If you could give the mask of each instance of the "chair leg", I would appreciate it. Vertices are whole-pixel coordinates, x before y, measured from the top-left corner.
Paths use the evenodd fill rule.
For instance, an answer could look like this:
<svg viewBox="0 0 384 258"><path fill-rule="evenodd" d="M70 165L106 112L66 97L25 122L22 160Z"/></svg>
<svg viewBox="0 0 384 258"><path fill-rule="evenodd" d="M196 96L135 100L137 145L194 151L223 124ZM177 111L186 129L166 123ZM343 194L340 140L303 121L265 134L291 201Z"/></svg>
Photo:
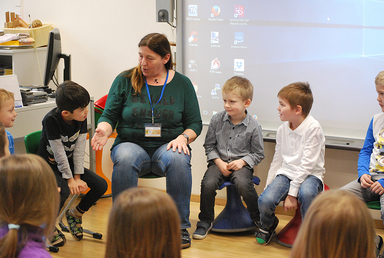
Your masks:
<svg viewBox="0 0 384 258"><path fill-rule="evenodd" d="M241 200L241 198L236 189L234 185L227 185L227 202L225 207L221 213L217 217L213 223L212 232L223 232L228 233L243 232L252 230L256 229L256 227L252 220L248 211L244 206Z"/></svg>
<svg viewBox="0 0 384 258"><path fill-rule="evenodd" d="M302 222L301 212L300 208L300 204L299 203L294 216L291 220L277 235L277 242L281 245L291 248L292 247L300 227Z"/></svg>
<svg viewBox="0 0 384 258"><path fill-rule="evenodd" d="M60 214L58 220L59 221L58 223L62 231L66 232L70 232L70 228L63 223L63 218L66 214L66 211L70 209L75 201L76 201L79 195L77 194L71 198L71 199ZM92 235L93 238L98 239L102 239L102 234L89 230L83 228L83 232L87 234Z"/></svg>

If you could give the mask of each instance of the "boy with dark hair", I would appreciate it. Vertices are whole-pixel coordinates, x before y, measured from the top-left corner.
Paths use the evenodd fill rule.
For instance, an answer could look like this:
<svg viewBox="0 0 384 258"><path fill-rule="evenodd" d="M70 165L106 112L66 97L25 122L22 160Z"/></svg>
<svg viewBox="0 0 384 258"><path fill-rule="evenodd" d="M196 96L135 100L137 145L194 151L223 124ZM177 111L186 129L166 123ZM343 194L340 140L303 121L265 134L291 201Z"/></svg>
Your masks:
<svg viewBox="0 0 384 258"><path fill-rule="evenodd" d="M42 122L43 127L41 137L39 149L39 155L43 157L51 166L55 174L58 185L61 189L60 194L60 210L70 194L77 194L90 188L77 206L67 211L66 215L71 233L77 240L81 240L83 236L82 221L82 215L104 194L107 189L107 185L106 181L95 173L83 167L87 132L87 123L88 105L90 101L90 96L86 89L74 82L70 81L64 81L58 88L56 92L56 101L57 107L51 110L44 118ZM66 239L59 239L65 235L56 229L52 243L53 245L60 246L64 245Z"/></svg>
<svg viewBox="0 0 384 258"><path fill-rule="evenodd" d="M201 184L200 207L199 221L197 224L197 228L193 235L193 239L204 239L211 228L214 218L214 208L216 192L222 183L228 180L233 183L245 202L251 218L258 227L260 219L257 200L258 196L252 180L253 174L253 167L261 162L264 158L262 129L258 122L248 114L246 109L251 103L253 96L253 87L249 80L238 76L234 76L225 83L222 90L225 111L219 113L212 117L206 137L204 145L208 163L208 167Z"/></svg>
<svg viewBox="0 0 384 258"><path fill-rule="evenodd" d="M275 230L279 221L274 212L278 203L284 200L284 207L285 211L297 208L299 200L301 206L301 214L303 219L312 201L323 189L324 160L325 148L325 138L321 127L318 121L309 114L313 103L313 96L309 84L305 83L297 82L284 87L279 91L278 96L279 103L278 110L281 121L286 121L277 129L275 152L268 174L265 191L260 195L258 203L260 212L261 227L256 233L256 239L259 244L267 245L275 234Z"/></svg>

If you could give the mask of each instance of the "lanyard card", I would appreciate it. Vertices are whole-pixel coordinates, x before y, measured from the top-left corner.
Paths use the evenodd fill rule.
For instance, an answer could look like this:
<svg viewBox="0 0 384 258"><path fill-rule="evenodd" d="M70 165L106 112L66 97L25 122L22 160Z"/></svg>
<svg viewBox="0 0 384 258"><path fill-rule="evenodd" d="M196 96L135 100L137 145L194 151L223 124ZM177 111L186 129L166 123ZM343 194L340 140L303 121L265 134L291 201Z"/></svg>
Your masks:
<svg viewBox="0 0 384 258"><path fill-rule="evenodd" d="M161 123L146 123L145 126L145 137L161 137Z"/></svg>

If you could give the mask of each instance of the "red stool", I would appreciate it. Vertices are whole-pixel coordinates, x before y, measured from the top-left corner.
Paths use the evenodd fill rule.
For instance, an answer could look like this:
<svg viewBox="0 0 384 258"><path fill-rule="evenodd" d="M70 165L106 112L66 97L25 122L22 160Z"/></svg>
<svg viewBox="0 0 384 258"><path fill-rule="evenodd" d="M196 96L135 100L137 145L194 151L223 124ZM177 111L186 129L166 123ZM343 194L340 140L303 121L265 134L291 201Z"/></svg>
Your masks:
<svg viewBox="0 0 384 258"><path fill-rule="evenodd" d="M300 208L300 204L299 203L294 216L291 220L277 235L277 242L281 245L291 248L292 247L295 240L301 224L302 222L301 212ZM329 190L328 186L324 184L324 190Z"/></svg>

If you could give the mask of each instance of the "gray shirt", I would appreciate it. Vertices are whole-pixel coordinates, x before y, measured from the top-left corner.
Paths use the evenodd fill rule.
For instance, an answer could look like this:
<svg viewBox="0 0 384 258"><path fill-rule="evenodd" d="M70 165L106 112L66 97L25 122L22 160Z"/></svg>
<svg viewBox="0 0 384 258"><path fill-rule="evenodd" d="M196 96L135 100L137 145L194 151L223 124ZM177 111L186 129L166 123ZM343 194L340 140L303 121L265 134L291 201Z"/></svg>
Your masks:
<svg viewBox="0 0 384 258"><path fill-rule="evenodd" d="M242 158L251 168L261 162L264 158L263 140L262 133L262 129L258 122L247 113L247 114L243 121L235 125L231 121L225 110L216 114L211 119L205 141L204 146L208 162L213 162L215 159L219 158L228 163Z"/></svg>

